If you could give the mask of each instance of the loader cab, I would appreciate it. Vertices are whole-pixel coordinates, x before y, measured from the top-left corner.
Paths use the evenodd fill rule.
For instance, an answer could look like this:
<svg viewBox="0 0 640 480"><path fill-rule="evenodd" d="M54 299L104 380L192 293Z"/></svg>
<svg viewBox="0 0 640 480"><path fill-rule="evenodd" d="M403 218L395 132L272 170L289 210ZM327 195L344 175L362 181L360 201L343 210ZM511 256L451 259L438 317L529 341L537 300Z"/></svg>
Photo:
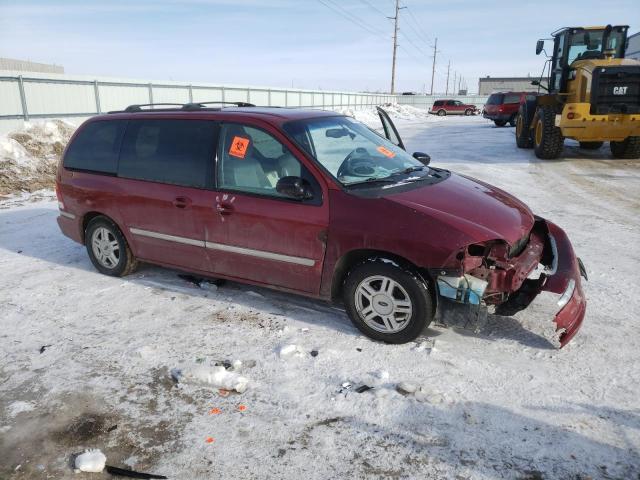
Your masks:
<svg viewBox="0 0 640 480"><path fill-rule="evenodd" d="M556 31L552 35L554 42L553 53L551 61L549 84L549 93L555 93L566 92L570 73L570 67L573 62L584 60L599 60L607 58L624 58L625 48L628 26L613 26L609 25L605 27L573 28L566 28ZM539 54L541 50L539 42L535 51Z"/></svg>

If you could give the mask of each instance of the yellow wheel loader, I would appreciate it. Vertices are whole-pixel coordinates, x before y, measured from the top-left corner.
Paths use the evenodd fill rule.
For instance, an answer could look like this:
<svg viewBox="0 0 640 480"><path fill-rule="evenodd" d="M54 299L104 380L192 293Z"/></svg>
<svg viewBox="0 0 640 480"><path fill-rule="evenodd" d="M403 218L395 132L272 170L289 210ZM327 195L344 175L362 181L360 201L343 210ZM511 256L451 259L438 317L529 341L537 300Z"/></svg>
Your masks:
<svg viewBox="0 0 640 480"><path fill-rule="evenodd" d="M536 55L544 51L545 40L553 40L553 53L545 65L541 79L531 83L546 91L536 96L529 96L520 107L516 120L516 143L519 148L534 148L537 157L543 159L555 159L562 153L564 138L569 138L579 141L581 148L591 150L600 148L604 142L609 142L613 156L617 158L640 158L640 61L624 58L628 26L609 26L603 27L581 27L563 28L551 34L553 38L537 40ZM542 83L548 64L547 85Z"/></svg>

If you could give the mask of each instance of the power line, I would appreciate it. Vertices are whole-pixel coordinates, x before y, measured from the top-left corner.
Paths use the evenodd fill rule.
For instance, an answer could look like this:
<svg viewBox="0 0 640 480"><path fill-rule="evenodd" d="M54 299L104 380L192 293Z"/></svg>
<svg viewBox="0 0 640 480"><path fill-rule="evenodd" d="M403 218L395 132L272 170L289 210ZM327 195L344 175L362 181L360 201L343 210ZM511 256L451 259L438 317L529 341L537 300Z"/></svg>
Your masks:
<svg viewBox="0 0 640 480"><path fill-rule="evenodd" d="M418 35L419 36L423 37L423 39L426 43L433 42L433 39L423 31L421 26L417 19L413 13L412 9L408 6L406 6L408 14L409 12L409 17L413 22L417 29L418 30L415 30Z"/></svg>
<svg viewBox="0 0 640 480"><path fill-rule="evenodd" d="M422 48L417 45L401 30L400 31L400 32L409 43L417 50L421 53L426 56L429 56Z"/></svg>
<svg viewBox="0 0 640 480"><path fill-rule="evenodd" d="M382 15L386 18L388 18L388 15L387 15L379 9L372 4L367 0L360 0L360 2L361 2L368 6Z"/></svg>
<svg viewBox="0 0 640 480"><path fill-rule="evenodd" d="M325 2L331 2L331 0L319 0L317 1L350 22L359 27L363 29L369 33L376 36L385 36L382 32L376 30L369 26L361 20L354 16L350 13L342 8L332 3L330 4Z"/></svg>

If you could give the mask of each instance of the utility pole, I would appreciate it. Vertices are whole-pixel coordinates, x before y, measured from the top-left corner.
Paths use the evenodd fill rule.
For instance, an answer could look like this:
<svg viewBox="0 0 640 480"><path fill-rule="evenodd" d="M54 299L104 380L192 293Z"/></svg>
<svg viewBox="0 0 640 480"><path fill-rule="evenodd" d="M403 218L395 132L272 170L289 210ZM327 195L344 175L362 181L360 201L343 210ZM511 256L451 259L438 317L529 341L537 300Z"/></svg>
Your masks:
<svg viewBox="0 0 640 480"><path fill-rule="evenodd" d="M452 89L453 90L452 94L455 94L455 88L457 76L457 72L455 70L454 72L454 77Z"/></svg>
<svg viewBox="0 0 640 480"><path fill-rule="evenodd" d="M391 94L394 94L395 88L395 73L396 65L397 41L398 28L399 14L399 10L407 7L400 7L399 4L400 0L395 0L395 17L387 17L394 20L393 50L392 66L391 83Z"/></svg>
<svg viewBox="0 0 640 480"><path fill-rule="evenodd" d="M435 40L433 58L432 72L431 85L430 94L433 95L434 80L435 70L436 61L437 49L437 38L436 36Z"/></svg>
<svg viewBox="0 0 640 480"><path fill-rule="evenodd" d="M450 66L450 61L449 59L447 70L447 76L446 91L446 95L448 95L449 82Z"/></svg>
<svg viewBox="0 0 640 480"><path fill-rule="evenodd" d="M460 87L462 79L462 78L461 76L458 82L458 92L460 91Z"/></svg>

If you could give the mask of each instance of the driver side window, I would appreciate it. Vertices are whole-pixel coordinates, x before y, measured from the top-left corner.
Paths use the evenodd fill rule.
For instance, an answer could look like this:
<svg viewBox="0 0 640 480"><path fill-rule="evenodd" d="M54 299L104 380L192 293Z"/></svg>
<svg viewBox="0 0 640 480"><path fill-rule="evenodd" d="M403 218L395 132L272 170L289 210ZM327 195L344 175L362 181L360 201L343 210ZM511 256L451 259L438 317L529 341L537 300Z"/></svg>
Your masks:
<svg viewBox="0 0 640 480"><path fill-rule="evenodd" d="M286 197L276 191L276 183L282 178L288 176L303 177L304 169L302 165L285 146L267 132L256 128L239 124L225 124L221 127L218 154L217 180L219 188L280 197Z"/></svg>

